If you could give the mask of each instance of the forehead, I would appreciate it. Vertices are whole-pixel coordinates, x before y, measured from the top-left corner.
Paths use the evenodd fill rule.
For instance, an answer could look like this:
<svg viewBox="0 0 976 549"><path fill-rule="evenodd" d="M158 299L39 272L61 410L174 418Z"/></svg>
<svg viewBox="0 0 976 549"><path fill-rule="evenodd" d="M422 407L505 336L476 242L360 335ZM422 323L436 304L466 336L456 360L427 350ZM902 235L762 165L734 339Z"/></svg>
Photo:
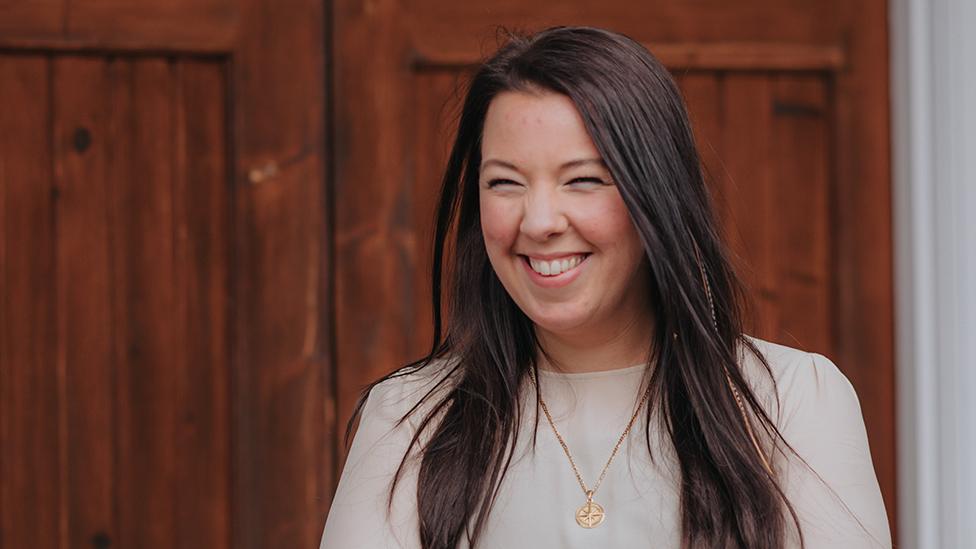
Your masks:
<svg viewBox="0 0 976 549"><path fill-rule="evenodd" d="M583 157L600 157L573 102L565 95L549 92L510 91L501 93L492 100L486 115L482 140L482 159L496 158L516 165L558 165Z"/></svg>

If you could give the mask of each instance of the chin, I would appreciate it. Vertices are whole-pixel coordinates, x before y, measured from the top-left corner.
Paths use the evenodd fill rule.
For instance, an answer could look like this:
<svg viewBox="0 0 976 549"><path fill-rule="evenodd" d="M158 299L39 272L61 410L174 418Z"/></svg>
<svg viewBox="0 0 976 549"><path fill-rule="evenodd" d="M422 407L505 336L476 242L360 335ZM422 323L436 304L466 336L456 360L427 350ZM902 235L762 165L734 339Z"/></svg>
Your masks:
<svg viewBox="0 0 976 549"><path fill-rule="evenodd" d="M576 314L569 311L549 311L545 312L536 310L531 314L527 314L530 320L539 328L552 333L570 333L575 331L586 325L588 319L587 315Z"/></svg>

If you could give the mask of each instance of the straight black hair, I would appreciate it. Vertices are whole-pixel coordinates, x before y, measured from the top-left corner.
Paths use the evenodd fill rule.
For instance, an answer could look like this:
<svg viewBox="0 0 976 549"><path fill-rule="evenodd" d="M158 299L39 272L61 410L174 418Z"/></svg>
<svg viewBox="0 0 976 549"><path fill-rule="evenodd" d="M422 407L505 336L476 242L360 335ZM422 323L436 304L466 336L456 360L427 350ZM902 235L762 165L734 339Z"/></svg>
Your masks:
<svg viewBox="0 0 976 549"><path fill-rule="evenodd" d="M783 546L789 517L799 530L797 518L759 446L786 444L745 380L737 358L743 349L754 354L773 378L767 361L742 331L743 292L716 229L706 185L684 103L668 71L640 44L620 34L594 28L557 26L530 36L514 35L476 70L465 96L456 135L443 178L434 236L432 288L435 337L429 355L369 385L355 410L357 414L373 386L388 379L411 374L446 358L451 365L443 378L401 420L417 412L422 418L393 481L389 503L411 451L419 449L421 456L417 493L421 546L426 549L454 549L464 537L475 548L510 463L522 415L518 395L528 375L537 371L534 325L511 299L490 266L481 230L478 189L482 132L488 106L499 93L511 91L564 94L574 102L624 201L650 263L649 301L656 323L647 351L651 362L645 441L653 460L650 426L658 409L680 467L680 507L682 546L689 548L728 548L771 549ZM442 293L449 294L447 328L442 330Z"/></svg>

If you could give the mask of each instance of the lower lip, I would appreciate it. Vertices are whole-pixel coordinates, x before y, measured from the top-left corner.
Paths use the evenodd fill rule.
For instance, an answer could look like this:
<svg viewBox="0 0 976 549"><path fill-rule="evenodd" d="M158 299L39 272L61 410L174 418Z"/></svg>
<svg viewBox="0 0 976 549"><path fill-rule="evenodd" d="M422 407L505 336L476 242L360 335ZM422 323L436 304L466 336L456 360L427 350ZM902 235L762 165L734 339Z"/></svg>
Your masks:
<svg viewBox="0 0 976 549"><path fill-rule="evenodd" d="M588 253L576 266L569 270L554 276L545 276L538 273L531 268L528 258L524 256L518 256L522 263L532 282L541 287L548 288L557 288L565 286L569 284L579 276L590 255Z"/></svg>

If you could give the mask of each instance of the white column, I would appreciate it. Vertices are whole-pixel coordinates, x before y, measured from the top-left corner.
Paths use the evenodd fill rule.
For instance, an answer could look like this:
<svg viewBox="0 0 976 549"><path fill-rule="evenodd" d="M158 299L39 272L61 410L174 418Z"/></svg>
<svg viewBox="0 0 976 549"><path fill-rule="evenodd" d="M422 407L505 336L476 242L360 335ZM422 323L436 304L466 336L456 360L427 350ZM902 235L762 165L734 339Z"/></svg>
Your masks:
<svg viewBox="0 0 976 549"><path fill-rule="evenodd" d="M892 137L896 271L896 296L899 465L899 535L902 547L924 549L973 547L976 539L976 32L976 0L892 0L890 6Z"/></svg>

